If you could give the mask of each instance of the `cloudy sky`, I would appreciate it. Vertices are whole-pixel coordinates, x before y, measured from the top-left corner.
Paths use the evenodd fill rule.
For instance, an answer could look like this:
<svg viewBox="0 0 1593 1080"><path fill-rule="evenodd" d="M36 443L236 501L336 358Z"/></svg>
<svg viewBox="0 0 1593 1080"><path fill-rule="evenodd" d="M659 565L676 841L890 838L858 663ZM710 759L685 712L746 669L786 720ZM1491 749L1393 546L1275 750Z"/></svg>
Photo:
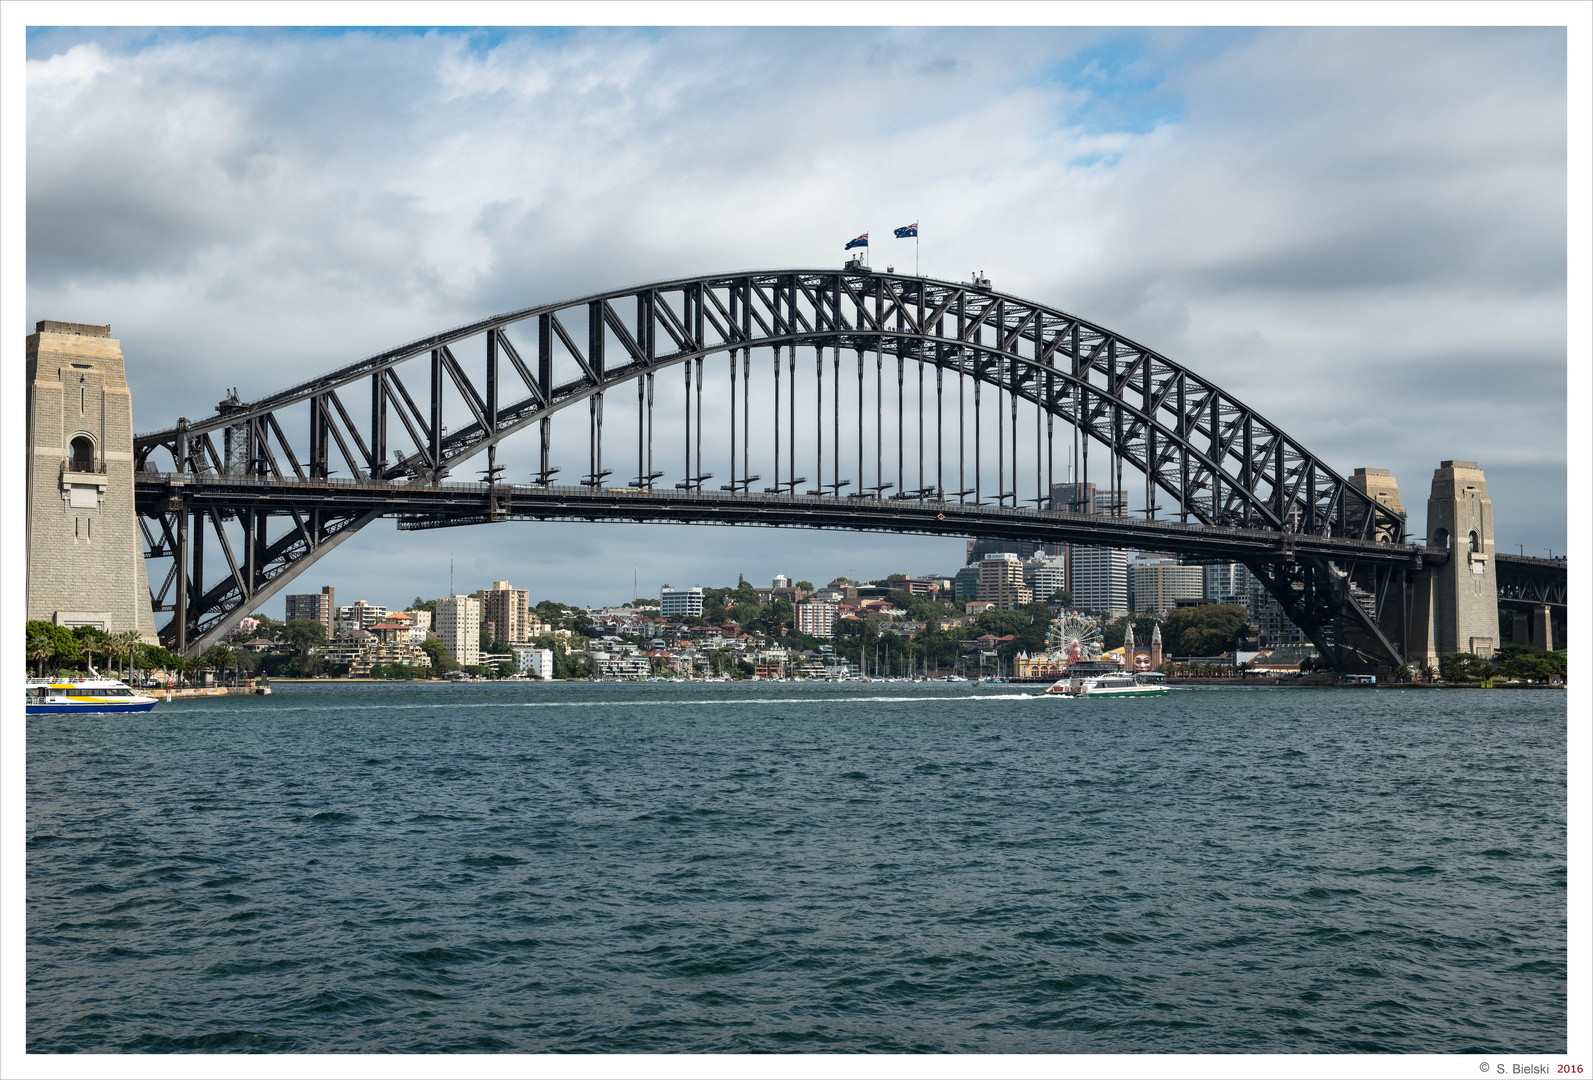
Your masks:
<svg viewBox="0 0 1593 1080"><path fill-rule="evenodd" d="M734 29L503 31L72 30L31 30L27 72L27 318L110 323L127 356L138 431L209 414L227 386L249 399L415 337L495 313L636 282L749 267L839 266L844 239L919 220L924 274L956 280L984 268L998 288L1072 311L1180 360L1261 411L1342 472L1370 465L1393 469L1419 533L1430 474L1441 458L1477 459L1488 473L1500 550L1563 553L1566 534L1566 37L1563 30ZM460 590L505 577L539 598L615 603L660 585L801 577L953 570L962 560L962 541L678 526L515 524L400 535L386 522L365 530L295 583L390 605L446 591L451 552ZM879 245L875 265L911 258Z"/></svg>

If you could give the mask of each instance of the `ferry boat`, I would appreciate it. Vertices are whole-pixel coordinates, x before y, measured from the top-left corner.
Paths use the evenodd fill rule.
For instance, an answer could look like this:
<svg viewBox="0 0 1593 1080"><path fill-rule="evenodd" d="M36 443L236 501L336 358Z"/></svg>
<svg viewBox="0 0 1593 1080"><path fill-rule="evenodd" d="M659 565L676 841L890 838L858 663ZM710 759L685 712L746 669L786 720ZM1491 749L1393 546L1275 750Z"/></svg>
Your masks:
<svg viewBox="0 0 1593 1080"><path fill-rule="evenodd" d="M120 713L149 711L157 702L157 698L145 696L119 680L102 678L95 672L88 678L54 679L28 678L26 689L26 714L86 713Z"/></svg>
<svg viewBox="0 0 1593 1080"><path fill-rule="evenodd" d="M1075 664L1055 683L1048 689L1047 693L1076 697L1130 697L1159 696L1169 693L1162 673L1123 671L1113 662L1085 661Z"/></svg>

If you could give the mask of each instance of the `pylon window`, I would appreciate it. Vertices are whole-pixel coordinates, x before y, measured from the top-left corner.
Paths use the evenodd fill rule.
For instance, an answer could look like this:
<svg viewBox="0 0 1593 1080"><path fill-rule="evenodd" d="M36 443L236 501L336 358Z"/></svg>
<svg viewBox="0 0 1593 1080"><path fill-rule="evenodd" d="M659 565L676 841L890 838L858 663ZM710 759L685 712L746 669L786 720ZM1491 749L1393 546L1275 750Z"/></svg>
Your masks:
<svg viewBox="0 0 1593 1080"><path fill-rule="evenodd" d="M87 436L81 435L71 440L70 447L69 466L71 471L78 472L90 472L94 470L94 450L92 440Z"/></svg>

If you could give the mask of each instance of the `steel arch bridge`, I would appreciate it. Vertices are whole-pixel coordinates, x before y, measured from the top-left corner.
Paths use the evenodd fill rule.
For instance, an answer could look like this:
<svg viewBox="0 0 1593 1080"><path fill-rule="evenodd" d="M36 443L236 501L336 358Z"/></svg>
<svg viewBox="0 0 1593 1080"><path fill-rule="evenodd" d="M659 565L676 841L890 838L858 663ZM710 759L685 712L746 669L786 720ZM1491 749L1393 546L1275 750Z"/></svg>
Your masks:
<svg viewBox="0 0 1593 1080"><path fill-rule="evenodd" d="M1341 669L1385 669L1403 665L1412 573L1431 555L1405 541L1403 517L1369 497L1289 435L1210 381L1152 350L1079 317L989 288L849 267L843 270L758 271L675 279L514 311L411 342L256 401L229 395L212 416L135 438L137 504L152 572L154 609L172 614L161 639L186 654L201 650L341 541L382 515L412 530L514 519L636 520L879 530L1137 547L1247 564L1329 659ZM554 418L569 412L584 420L585 473L576 485L553 482L574 454L553 439ZM498 453L534 444L531 483L507 483ZM485 450L484 483L457 483L447 478ZM676 420L683 426L678 448L665 455L653 434L660 405L673 445ZM604 452L636 465L629 481L610 485ZM1128 515L1129 487L1143 494L1139 521Z"/></svg>

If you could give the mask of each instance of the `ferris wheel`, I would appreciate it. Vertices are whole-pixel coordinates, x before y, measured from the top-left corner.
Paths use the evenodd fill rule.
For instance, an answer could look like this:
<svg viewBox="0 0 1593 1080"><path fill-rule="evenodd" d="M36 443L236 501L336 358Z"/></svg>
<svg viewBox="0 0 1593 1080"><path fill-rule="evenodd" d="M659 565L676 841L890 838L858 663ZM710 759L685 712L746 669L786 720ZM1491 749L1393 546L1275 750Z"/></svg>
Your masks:
<svg viewBox="0 0 1593 1080"><path fill-rule="evenodd" d="M1069 661L1098 658L1101 652L1102 641L1099 627L1094 619L1075 611L1065 611L1053 621L1048 633L1048 643L1053 653L1062 655Z"/></svg>

